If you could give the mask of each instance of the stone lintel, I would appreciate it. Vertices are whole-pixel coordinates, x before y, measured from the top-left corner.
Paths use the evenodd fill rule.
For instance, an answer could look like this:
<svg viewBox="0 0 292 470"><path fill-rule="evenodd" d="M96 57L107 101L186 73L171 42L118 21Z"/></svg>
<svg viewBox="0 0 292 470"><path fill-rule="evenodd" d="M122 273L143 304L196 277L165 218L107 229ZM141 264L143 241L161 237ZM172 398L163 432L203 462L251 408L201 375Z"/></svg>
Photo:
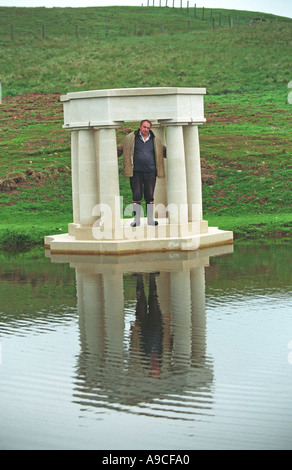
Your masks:
<svg viewBox="0 0 292 470"><path fill-rule="evenodd" d="M193 88L165 87L163 88L139 88L107 90L98 90L70 93L61 97L64 108L64 127L68 129L88 127L96 127L98 128L121 124L124 122L135 122L145 118L156 122L182 125L186 125L190 123L197 125L205 122L203 96L207 91L202 88Z"/></svg>
<svg viewBox="0 0 292 470"><path fill-rule="evenodd" d="M206 94L206 88L180 87L146 87L144 88L131 88L109 89L93 90L76 92L72 92L67 94L60 97L60 101L64 102L76 99L96 98L113 97L128 97L133 96L137 97L141 96L143 97L161 95L202 95Z"/></svg>

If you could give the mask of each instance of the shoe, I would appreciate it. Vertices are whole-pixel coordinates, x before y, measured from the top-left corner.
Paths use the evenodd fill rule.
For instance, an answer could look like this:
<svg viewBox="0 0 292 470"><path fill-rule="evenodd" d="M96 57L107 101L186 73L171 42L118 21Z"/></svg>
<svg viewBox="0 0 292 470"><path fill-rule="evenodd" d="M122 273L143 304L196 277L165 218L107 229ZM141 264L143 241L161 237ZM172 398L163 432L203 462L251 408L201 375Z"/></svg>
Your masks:
<svg viewBox="0 0 292 470"><path fill-rule="evenodd" d="M154 208L154 204L152 203L148 203L147 206L147 221L148 225L155 226L159 225L158 224L158 222L154 220L153 215Z"/></svg>
<svg viewBox="0 0 292 470"><path fill-rule="evenodd" d="M135 227L140 226L141 207L141 204L137 203L133 203L133 211L135 215L134 216L134 220L131 224L130 223L131 227Z"/></svg>

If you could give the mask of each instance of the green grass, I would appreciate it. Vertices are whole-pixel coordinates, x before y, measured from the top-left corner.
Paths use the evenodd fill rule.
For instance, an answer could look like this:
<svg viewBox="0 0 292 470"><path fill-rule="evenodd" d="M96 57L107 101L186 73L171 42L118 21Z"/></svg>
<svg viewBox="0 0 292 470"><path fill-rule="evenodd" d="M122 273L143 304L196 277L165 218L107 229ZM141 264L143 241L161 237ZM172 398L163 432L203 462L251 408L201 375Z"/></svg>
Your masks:
<svg viewBox="0 0 292 470"><path fill-rule="evenodd" d="M260 16L249 12L238 12L223 10L212 10L217 24L213 31L209 18L210 12L205 13L205 21L201 20L201 8L196 17L185 10L166 8L118 7L102 8L49 8L2 8L0 10L1 66L0 78L4 94L15 94L30 91L64 92L85 89L150 86L207 86L209 94L245 91L288 84L290 79L291 53L291 20L284 18L277 20L271 15L261 15L267 22L249 26L250 18ZM240 26L228 27L229 14L235 18L240 14ZM217 27L219 12L222 12L222 25ZM41 25L45 24L45 37L42 38ZM10 38L10 25L13 25L13 39ZM79 28L78 39L75 35L76 23ZM106 24L109 32L107 39L104 32ZM160 31L163 23L165 32ZM133 33L136 24L137 34Z"/></svg>
<svg viewBox="0 0 292 470"><path fill-rule="evenodd" d="M200 140L203 174L203 199L204 217L210 224L234 231L236 237L255 238L266 236L289 236L291 232L291 156L292 152L291 133L292 106L288 104L288 83L291 79L291 44L292 20L259 13L213 10L215 29L210 19L210 10L205 10L205 21L202 21L202 10L197 8L197 18L193 10L166 8L124 7L90 8L4 8L0 9L0 77L3 99L0 109L0 207L1 211L0 232L0 244L42 243L44 235L67 231L67 224L72 221L70 162L70 134L62 129L63 113L59 96L68 92L90 89L160 86L206 87L205 110L207 121L200 129ZM131 202L129 183L120 173L120 186L125 206ZM267 21L249 26L250 18L261 16ZM118 144L123 140L125 133L120 129L117 133ZM234 27L229 27L229 14L233 19ZM13 38L9 35L13 24ZM105 37L105 24L109 30ZM218 19L221 11L221 27Z"/></svg>

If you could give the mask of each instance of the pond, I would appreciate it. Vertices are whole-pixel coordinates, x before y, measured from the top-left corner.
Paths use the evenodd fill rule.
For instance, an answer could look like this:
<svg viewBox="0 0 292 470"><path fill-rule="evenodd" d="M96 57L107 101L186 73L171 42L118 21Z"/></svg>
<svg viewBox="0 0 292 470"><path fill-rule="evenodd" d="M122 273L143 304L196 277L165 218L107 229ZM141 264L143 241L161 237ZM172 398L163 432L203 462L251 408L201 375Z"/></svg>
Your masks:
<svg viewBox="0 0 292 470"><path fill-rule="evenodd" d="M73 449L122 450L268 449L292 449L292 327L291 244L282 243L236 244L182 253L155 253L115 256L51 255L38 247L23 253L1 252L0 317L0 449Z"/></svg>

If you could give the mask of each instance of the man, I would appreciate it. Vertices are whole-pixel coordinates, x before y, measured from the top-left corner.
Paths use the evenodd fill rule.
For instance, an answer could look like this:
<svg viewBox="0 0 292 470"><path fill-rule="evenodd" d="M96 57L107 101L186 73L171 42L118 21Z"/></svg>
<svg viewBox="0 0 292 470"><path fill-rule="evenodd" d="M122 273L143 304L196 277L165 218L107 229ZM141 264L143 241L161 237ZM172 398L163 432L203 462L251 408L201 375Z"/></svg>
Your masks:
<svg viewBox="0 0 292 470"><path fill-rule="evenodd" d="M146 202L147 218L148 225L158 225L158 221L154 221L153 215L154 207L154 193L156 181L156 177L165 177L164 163L163 159L166 155L166 149L160 141L151 130L151 122L148 120L143 120L140 124L139 129L127 135L123 144L123 154L124 176L130 177L130 182L133 199L134 220L131 224L132 228L140 225L141 207L141 203L143 195Z"/></svg>

